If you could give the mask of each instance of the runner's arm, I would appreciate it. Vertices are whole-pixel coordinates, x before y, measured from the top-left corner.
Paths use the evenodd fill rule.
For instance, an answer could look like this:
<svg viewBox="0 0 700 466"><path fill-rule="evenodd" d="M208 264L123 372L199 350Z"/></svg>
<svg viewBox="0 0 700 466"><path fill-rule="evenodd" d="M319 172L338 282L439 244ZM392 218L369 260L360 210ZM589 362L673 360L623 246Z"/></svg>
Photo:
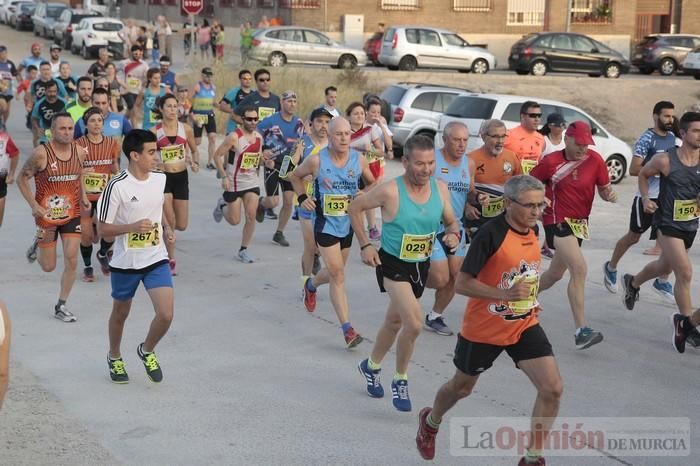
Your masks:
<svg viewBox="0 0 700 466"><path fill-rule="evenodd" d="M377 185L377 181L371 171L368 160L364 157L360 157L359 159L361 171L361 176L364 182L365 186L358 194L365 194L371 190L371 189Z"/></svg>
<svg viewBox="0 0 700 466"><path fill-rule="evenodd" d="M438 187L441 200L443 206L442 221L446 231L444 237L445 243L450 247L456 248L459 244L461 239L461 226L459 221L456 217L451 205L450 196L447 185L442 181L438 180ZM447 241L449 238L449 244Z"/></svg>
<svg viewBox="0 0 700 466"><path fill-rule="evenodd" d="M650 213L656 210L657 206L648 196L649 190L649 179L660 174L668 174L670 161L667 153L660 153L656 155L647 163L642 167L638 175L638 186L644 210Z"/></svg>
<svg viewBox="0 0 700 466"><path fill-rule="evenodd" d="M192 127L188 124L184 124L184 126L187 142L190 149L191 154L192 158L191 165L194 172L198 171L199 167L199 156L198 147L196 143Z"/></svg>
<svg viewBox="0 0 700 466"><path fill-rule="evenodd" d="M214 161L217 168L219 175L222 179L226 178L226 175L223 161L226 155L238 142L238 138L234 131L227 136L225 138L221 144L217 147L214 156Z"/></svg>
<svg viewBox="0 0 700 466"><path fill-rule="evenodd" d="M348 212L353 230L358 239L361 247L370 243L367 233L364 227L364 212L379 207L384 207L388 202L391 196L390 189L397 190L395 182L388 182L380 185L371 191L356 197L351 202Z"/></svg>
<svg viewBox="0 0 700 466"><path fill-rule="evenodd" d="M10 165L9 170L7 174L6 181L7 184L12 184L15 179L16 170L19 162L20 154L19 150L14 143L11 137L8 136L6 151L10 158Z"/></svg>
<svg viewBox="0 0 700 466"><path fill-rule="evenodd" d="M306 191L304 183L305 178L310 176L315 178L317 176L320 165L320 160L319 155L315 154L306 158L302 164L296 167L288 176L288 180L292 185L297 196L301 196L306 195ZM316 207L313 198L308 197L301 202L300 201L300 206L307 211L313 211Z"/></svg>
<svg viewBox="0 0 700 466"><path fill-rule="evenodd" d="M29 182L36 174L46 168L47 161L46 154L46 150L42 144L34 149L29 159L25 162L17 182L18 187L24 198L32 210L33 213L40 210L41 208L34 198Z"/></svg>

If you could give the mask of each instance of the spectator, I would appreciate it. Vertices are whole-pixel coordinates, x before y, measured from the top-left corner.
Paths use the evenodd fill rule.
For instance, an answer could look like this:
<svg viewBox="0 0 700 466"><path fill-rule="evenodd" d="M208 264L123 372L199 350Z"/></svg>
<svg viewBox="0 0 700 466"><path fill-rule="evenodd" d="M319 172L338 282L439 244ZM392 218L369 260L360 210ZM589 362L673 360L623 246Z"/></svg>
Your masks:
<svg viewBox="0 0 700 466"><path fill-rule="evenodd" d="M216 60L216 41L221 25L218 20L214 20L212 24L211 38L210 43L211 51L213 60Z"/></svg>
<svg viewBox="0 0 700 466"><path fill-rule="evenodd" d="M209 51L211 39L211 28L207 19L204 19L201 27L197 28L197 44L201 53L202 59L206 61L209 59Z"/></svg>
<svg viewBox="0 0 700 466"><path fill-rule="evenodd" d="M185 56L187 56L191 53L196 54L196 48L193 47L193 38L192 36L194 31L192 28L194 27L196 31L197 24L194 19L194 15L188 15L187 23L183 27L185 32L183 35L183 44L184 48Z"/></svg>
<svg viewBox="0 0 700 466"><path fill-rule="evenodd" d="M216 54L216 58L215 62L219 64L223 64L224 50L224 26L220 24L218 26L218 32L216 36L216 48L215 46Z"/></svg>
<svg viewBox="0 0 700 466"><path fill-rule="evenodd" d="M266 15L263 15L259 23L258 24L258 28L265 28L270 27L271 24L270 23Z"/></svg>

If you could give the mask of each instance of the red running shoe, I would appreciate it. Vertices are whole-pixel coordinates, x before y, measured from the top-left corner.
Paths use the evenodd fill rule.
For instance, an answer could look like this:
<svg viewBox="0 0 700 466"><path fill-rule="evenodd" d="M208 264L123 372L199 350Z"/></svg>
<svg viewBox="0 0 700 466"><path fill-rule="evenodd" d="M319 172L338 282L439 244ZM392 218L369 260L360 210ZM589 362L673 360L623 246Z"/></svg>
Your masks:
<svg viewBox="0 0 700 466"><path fill-rule="evenodd" d="M304 297L303 295L304 304L308 312L314 312L316 307L316 295L317 291L312 292L308 289L307 284L311 277L309 277L303 286L303 291Z"/></svg>
<svg viewBox="0 0 700 466"><path fill-rule="evenodd" d="M362 342L363 339L351 326L344 334L344 336L347 348L349 349L353 348Z"/></svg>
<svg viewBox="0 0 700 466"><path fill-rule="evenodd" d="M424 460L433 460L435 453L435 438L439 430L431 427L427 424L427 418L433 408L425 407L420 412L418 417L419 419L419 425L416 437L416 445L419 453Z"/></svg>

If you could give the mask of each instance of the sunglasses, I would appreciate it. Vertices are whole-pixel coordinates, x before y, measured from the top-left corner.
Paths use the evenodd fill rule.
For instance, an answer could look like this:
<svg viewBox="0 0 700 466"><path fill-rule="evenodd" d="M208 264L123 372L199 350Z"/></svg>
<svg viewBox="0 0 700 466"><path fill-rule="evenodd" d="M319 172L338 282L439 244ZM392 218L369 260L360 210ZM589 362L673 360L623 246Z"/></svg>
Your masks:
<svg viewBox="0 0 700 466"><path fill-rule="evenodd" d="M251 122L255 122L259 121L259 118L257 117L244 117L243 119L246 121Z"/></svg>
<svg viewBox="0 0 700 466"><path fill-rule="evenodd" d="M270 78L260 78L256 81L261 82L268 82L272 79Z"/></svg>
<svg viewBox="0 0 700 466"><path fill-rule="evenodd" d="M527 116L534 119L543 117L542 116L542 113L528 113Z"/></svg>
<svg viewBox="0 0 700 466"><path fill-rule="evenodd" d="M549 125L551 126L565 128L567 127L567 124L565 123L550 123Z"/></svg>

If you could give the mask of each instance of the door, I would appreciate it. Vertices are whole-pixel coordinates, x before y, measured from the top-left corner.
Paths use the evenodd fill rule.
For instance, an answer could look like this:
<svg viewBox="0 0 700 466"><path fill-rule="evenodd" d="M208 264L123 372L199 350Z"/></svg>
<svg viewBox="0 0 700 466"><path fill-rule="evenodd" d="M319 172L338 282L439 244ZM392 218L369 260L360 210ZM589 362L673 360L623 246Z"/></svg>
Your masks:
<svg viewBox="0 0 700 466"><path fill-rule="evenodd" d="M588 72L601 72L604 63L607 62L607 58L603 56L598 46L585 36L573 35L571 38L572 45L575 55L572 64L574 70Z"/></svg>
<svg viewBox="0 0 700 466"><path fill-rule="evenodd" d="M551 70L556 71L569 71L573 66L575 55L570 35L564 34L557 34L552 37L551 48L544 52L544 56L548 59Z"/></svg>
<svg viewBox="0 0 700 466"><path fill-rule="evenodd" d="M321 34L310 30L304 30L305 44L303 54L316 63L331 64L337 64L338 58L336 49L330 45L330 40Z"/></svg>
<svg viewBox="0 0 700 466"><path fill-rule="evenodd" d="M271 46L275 49L280 49L285 54L288 62L300 62L300 47L304 41L302 30L294 29L283 29L276 32L274 37L278 40Z"/></svg>
<svg viewBox="0 0 700 466"><path fill-rule="evenodd" d="M443 58L445 54L440 36L437 31L426 29L418 29L418 33L419 45L416 51L416 57L420 66L435 67L444 67Z"/></svg>

